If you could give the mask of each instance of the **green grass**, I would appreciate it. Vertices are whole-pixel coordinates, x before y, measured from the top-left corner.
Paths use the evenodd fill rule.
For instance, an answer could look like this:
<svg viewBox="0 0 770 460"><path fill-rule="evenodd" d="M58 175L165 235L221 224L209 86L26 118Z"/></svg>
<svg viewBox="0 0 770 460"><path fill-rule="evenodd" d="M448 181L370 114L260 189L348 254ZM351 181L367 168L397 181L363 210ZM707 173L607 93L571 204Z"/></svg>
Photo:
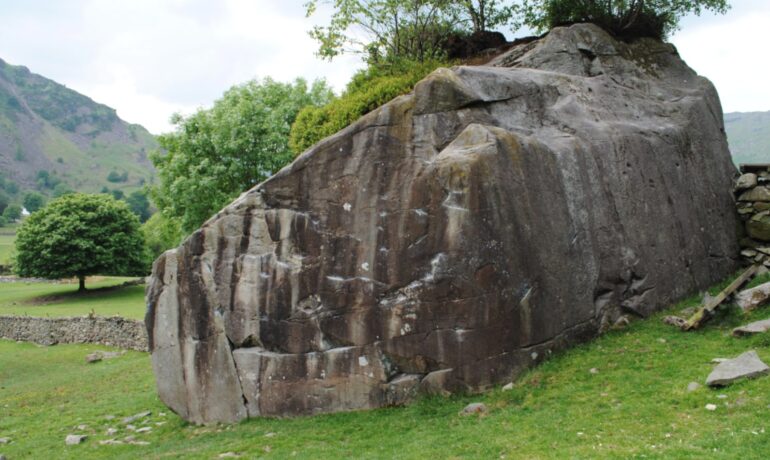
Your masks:
<svg viewBox="0 0 770 460"><path fill-rule="evenodd" d="M26 282L0 283L0 315L24 315L42 317L83 316L93 311L98 316L120 316L128 318L142 319L145 311L144 296L144 285L115 287L133 278L108 277L87 281L86 286L90 291L83 294L77 292L78 286L76 281L60 284L48 282Z"/></svg>
<svg viewBox="0 0 770 460"><path fill-rule="evenodd" d="M0 265L9 265L14 248L15 234L8 234L0 233Z"/></svg>
<svg viewBox="0 0 770 460"><path fill-rule="evenodd" d="M0 451L11 459L53 456L57 458L212 458L229 451L243 454L243 458L416 458L592 458L764 458L770 446L770 377L741 382L717 391L703 387L689 394L686 389L689 381L703 382L713 366L710 362L714 357L732 357L754 348L765 361L770 361L770 335L739 339L730 337L729 329L746 321L768 317L768 310L755 312L747 317L733 309L720 314L702 330L686 334L661 322L662 316L699 303L695 296L667 311L556 356L523 376L510 391L495 390L483 395L422 399L407 407L289 419L255 419L231 426L198 427L189 425L166 409L155 395L148 354L132 352L113 360L87 365L82 358L98 346L69 345L46 348L0 340L0 437L12 437L13 443L0 447ZM105 420L104 415L123 417L147 410L154 412L148 422L153 433L134 435L149 446L101 446L98 441L107 439L106 428L120 427L119 439L129 435L119 422ZM473 400L483 402L490 408L487 416L462 418L456 413ZM83 423L90 438L81 446L65 447L64 438ZM713 413L704 408L709 402L719 407Z"/></svg>

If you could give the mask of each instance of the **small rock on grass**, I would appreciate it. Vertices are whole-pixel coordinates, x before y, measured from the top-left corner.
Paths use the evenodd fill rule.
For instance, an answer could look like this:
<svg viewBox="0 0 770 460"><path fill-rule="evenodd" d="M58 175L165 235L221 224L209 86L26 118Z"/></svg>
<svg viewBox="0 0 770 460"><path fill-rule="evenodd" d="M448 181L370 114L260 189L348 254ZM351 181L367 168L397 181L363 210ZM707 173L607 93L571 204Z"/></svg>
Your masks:
<svg viewBox="0 0 770 460"><path fill-rule="evenodd" d="M11 439L6 437L0 437L0 444L9 444L11 441Z"/></svg>
<svg viewBox="0 0 770 460"><path fill-rule="evenodd" d="M122 419L122 423L127 424L129 424L137 420L148 417L153 413L150 411L145 411L136 414L132 416L126 417Z"/></svg>
<svg viewBox="0 0 770 460"><path fill-rule="evenodd" d="M464 416L477 415L481 415L487 413L487 406L483 403L470 403L464 408L460 411L459 415Z"/></svg>
<svg viewBox="0 0 770 460"><path fill-rule="evenodd" d="M138 433L147 433L151 432L152 428L150 427L142 427L138 429L135 431Z"/></svg>
<svg viewBox="0 0 770 460"><path fill-rule="evenodd" d="M598 374L599 372L600 371L596 368L591 368L590 370L589 368L589 373L594 374Z"/></svg>
<svg viewBox="0 0 770 460"><path fill-rule="evenodd" d="M240 455L234 452L226 452L218 455L218 458L236 458L240 457Z"/></svg>
<svg viewBox="0 0 770 460"><path fill-rule="evenodd" d="M87 435L79 435L69 434L65 439L65 444L68 445L76 445L80 444L87 439Z"/></svg>
<svg viewBox="0 0 770 460"><path fill-rule="evenodd" d="M106 439L108 440L103 440L99 441L99 444L102 445L119 445L124 444L123 441L118 440L114 439Z"/></svg>
<svg viewBox="0 0 770 460"><path fill-rule="evenodd" d="M715 411L717 408L718 407L714 404L709 404L711 403L707 404L706 403L705 409L711 411Z"/></svg>
<svg viewBox="0 0 770 460"><path fill-rule="evenodd" d="M701 385L696 382L690 382L687 387L687 391L690 392L696 391L696 390L700 388Z"/></svg>
<svg viewBox="0 0 770 460"><path fill-rule="evenodd" d="M757 377L769 373L770 369L765 363L761 361L756 352L752 350L744 353L733 359L728 360L718 364L706 379L706 384L710 386L722 386L727 385L739 379Z"/></svg>
<svg viewBox="0 0 770 460"><path fill-rule="evenodd" d="M514 386L512 382L510 382L503 386L502 389L503 391L507 391L512 390Z"/></svg>
<svg viewBox="0 0 770 460"><path fill-rule="evenodd" d="M732 334L733 336L738 337L756 334L764 333L770 330L770 319L767 319L759 321L753 322L733 329Z"/></svg>

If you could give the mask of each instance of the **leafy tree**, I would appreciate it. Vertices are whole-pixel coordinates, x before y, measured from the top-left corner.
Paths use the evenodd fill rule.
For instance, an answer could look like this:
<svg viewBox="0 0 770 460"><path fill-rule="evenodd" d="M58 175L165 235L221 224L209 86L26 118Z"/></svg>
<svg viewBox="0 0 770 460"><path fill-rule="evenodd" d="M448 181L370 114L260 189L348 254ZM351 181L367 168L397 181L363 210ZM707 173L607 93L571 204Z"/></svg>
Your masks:
<svg viewBox="0 0 770 460"><path fill-rule="evenodd" d="M45 203L45 197L41 194L37 192L33 191L29 191L24 194L23 200L23 204L26 209L31 213L36 211L43 207Z"/></svg>
<svg viewBox="0 0 770 460"><path fill-rule="evenodd" d="M120 200L124 199L125 195L123 191L118 189L115 189L110 192L110 193L116 200Z"/></svg>
<svg viewBox="0 0 770 460"><path fill-rule="evenodd" d="M16 204L9 204L5 209L2 214L5 219L9 222L13 222L21 218L21 212L22 210L20 205Z"/></svg>
<svg viewBox="0 0 770 460"><path fill-rule="evenodd" d="M114 183L126 182L128 179L128 173L124 171L122 174L117 172L113 170L108 173L107 178L108 181Z"/></svg>
<svg viewBox="0 0 770 460"><path fill-rule="evenodd" d="M53 188L53 196L55 197L59 197L68 194L74 193L73 189L68 185L62 182L58 182Z"/></svg>
<svg viewBox="0 0 770 460"><path fill-rule="evenodd" d="M152 215L141 227L142 232L147 246L153 259L158 257L164 252L179 245L183 241L184 234L177 219L165 217L162 213L159 212Z"/></svg>
<svg viewBox="0 0 770 460"><path fill-rule="evenodd" d="M517 12L517 6L500 0L462 0L458 2L464 10L471 23L473 32L483 32L499 26L504 26L510 23L514 18Z"/></svg>
<svg viewBox="0 0 770 460"><path fill-rule="evenodd" d="M129 194L125 200L129 207L139 218L141 222L146 222L149 218L151 214L149 201L145 192L140 189Z"/></svg>
<svg viewBox="0 0 770 460"><path fill-rule="evenodd" d="M383 60L406 59L421 61L443 57L442 42L453 32L462 21L459 13L463 10L457 2L442 0L311 0L306 5L308 17L313 14L320 3L331 4L334 10L328 26L315 26L309 33L319 44L318 55L329 60L343 52L364 53L370 63L377 63Z"/></svg>
<svg viewBox="0 0 770 460"><path fill-rule="evenodd" d="M663 38L678 27L679 20L684 16L691 13L699 15L705 10L721 13L725 13L729 7L727 0L525 0L523 8L523 21L535 29L543 31L558 25L580 22L592 22L620 37L628 38L644 36Z"/></svg>
<svg viewBox="0 0 770 460"><path fill-rule="evenodd" d="M2 214L10 202L10 197L4 191L0 190L0 214Z"/></svg>
<svg viewBox="0 0 770 460"><path fill-rule="evenodd" d="M421 62L445 58L445 43L452 35L482 32L511 23L517 10L516 6L505 0L310 0L306 5L308 17L313 14L320 4L332 5L333 11L330 22L325 26L316 26L309 33L319 44L318 55L329 60L340 54L347 52L364 54L370 64L378 65L384 62L407 59Z"/></svg>
<svg viewBox="0 0 770 460"><path fill-rule="evenodd" d="M15 269L19 276L28 276L55 279L66 277L78 277L81 291L85 291L85 277L96 274L109 275L143 275L147 269L146 249L139 229L139 221L125 203L114 200L111 196L75 193L60 197L26 219L17 232Z"/></svg>
<svg viewBox="0 0 770 460"><path fill-rule="evenodd" d="M293 84L276 82L268 78L261 81L254 80L231 88L209 109L202 109L187 118L175 114L171 121L177 126L174 132L159 136L159 143L166 153L154 152L150 156L158 172L159 184L150 191L154 204L169 217L178 217L184 230L191 231L239 194L270 176L294 158L288 144L290 128L300 110L307 105L323 105L333 95L324 81L315 81L310 88L304 79L297 79Z"/></svg>

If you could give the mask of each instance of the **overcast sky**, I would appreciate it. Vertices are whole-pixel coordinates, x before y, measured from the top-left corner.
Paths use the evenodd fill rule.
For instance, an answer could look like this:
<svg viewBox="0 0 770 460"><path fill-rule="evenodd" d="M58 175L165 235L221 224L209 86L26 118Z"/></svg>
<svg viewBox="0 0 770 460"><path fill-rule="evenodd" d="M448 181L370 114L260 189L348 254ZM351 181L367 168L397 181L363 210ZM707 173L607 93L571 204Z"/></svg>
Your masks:
<svg viewBox="0 0 770 460"><path fill-rule="evenodd" d="M315 58L316 45L305 32L323 17L306 19L301 0L0 0L0 58L57 81L117 110L120 117L132 123L140 123L156 134L170 130L169 117L174 112L188 114L200 107L208 107L230 86L257 77L270 76L278 80L289 81L299 76L309 79L324 78L339 91L361 63L353 57L341 57L330 63ZM696 71L712 80L719 91L725 112L770 110L770 68L768 28L770 21L770 0L732 0L733 9L724 16L707 15L685 19L682 29L671 38L682 56Z"/></svg>

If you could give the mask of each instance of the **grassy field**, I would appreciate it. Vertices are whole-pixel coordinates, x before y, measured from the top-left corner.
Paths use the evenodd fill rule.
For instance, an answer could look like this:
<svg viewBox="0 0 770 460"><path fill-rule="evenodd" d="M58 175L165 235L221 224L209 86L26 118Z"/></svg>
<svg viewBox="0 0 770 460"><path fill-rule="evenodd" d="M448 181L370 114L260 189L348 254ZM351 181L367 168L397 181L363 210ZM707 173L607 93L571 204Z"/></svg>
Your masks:
<svg viewBox="0 0 770 460"><path fill-rule="evenodd" d="M14 246L16 226L6 226L4 227L0 227L0 265L9 265Z"/></svg>
<svg viewBox="0 0 770 460"><path fill-rule="evenodd" d="M257 419L230 426L190 426L166 409L156 398L148 354L130 352L116 359L85 365L85 354L103 347L71 345L46 348L0 340L0 436L14 440L0 449L9 459L50 457L63 458L217 458L221 453L234 452L246 458L297 458L320 459L359 458L529 458L764 458L770 446L770 377L741 382L717 391L703 387L688 393L688 382L703 382L714 365L709 362L716 357L732 357L754 348L765 361L770 361L770 335L741 339L731 338L729 329L745 321L768 317L767 309L746 317L733 309L712 320L704 330L688 334L661 323L662 313L559 355L523 376L510 391L495 390L483 395L422 399L408 407L290 419ZM153 411L148 420L134 425L152 427L151 433L137 434L127 431L120 418L147 410ZM490 410L484 417L458 417L458 411L474 400L484 402ZM98 441L132 435L149 445L100 445ZM80 446L64 446L65 435L80 432L90 435ZM677 305L672 311L697 304L696 297ZM107 436L107 428L118 428L118 434ZM708 403L717 405L715 412L704 409Z"/></svg>
<svg viewBox="0 0 770 460"><path fill-rule="evenodd" d="M101 316L122 316L127 318L142 319L145 311L144 285L119 287L122 283L135 278L105 277L88 278L86 285L89 290L85 295L77 293L78 285L76 280L67 283L27 282L0 283L0 315L18 315L59 317L64 316L82 316L91 313Z"/></svg>

